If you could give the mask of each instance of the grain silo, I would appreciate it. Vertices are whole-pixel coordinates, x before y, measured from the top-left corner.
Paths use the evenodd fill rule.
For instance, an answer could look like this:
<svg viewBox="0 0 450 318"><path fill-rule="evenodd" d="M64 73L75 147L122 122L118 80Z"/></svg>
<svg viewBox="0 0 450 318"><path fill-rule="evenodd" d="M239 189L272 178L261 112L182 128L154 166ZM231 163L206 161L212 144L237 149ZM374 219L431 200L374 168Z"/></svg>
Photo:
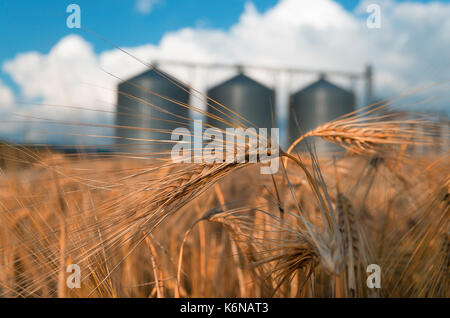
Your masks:
<svg viewBox="0 0 450 318"><path fill-rule="evenodd" d="M210 114L217 116L228 121L233 121L234 125L258 128L267 128L270 135L270 128L274 126L272 118L275 118L274 104L275 98L275 94L273 90L239 72L239 74L232 78L208 90L208 97L214 100L248 120L248 122L221 107L212 101L208 101L213 107L209 105L207 109ZM227 124L208 117L207 122L213 126L223 129L234 127L230 124ZM231 117L228 117L217 110L219 110ZM236 124L237 120L241 124Z"/></svg>
<svg viewBox="0 0 450 318"><path fill-rule="evenodd" d="M176 104L154 94L155 93L188 105L189 99L189 89L182 85L178 84L186 90L176 86L160 74L158 69L152 69L119 84L118 89L116 124L121 127L116 128L117 144L118 150L127 152L138 153L155 153L172 149L172 144L169 142L158 142L158 140L168 141L172 138L170 132L177 127L189 127L188 121L182 118L189 118L189 109ZM171 114L177 114L178 118ZM174 123L174 121L180 122L182 123Z"/></svg>
<svg viewBox="0 0 450 318"><path fill-rule="evenodd" d="M324 75L320 75L320 79L294 94L290 98L289 127L289 142L291 143L305 132L313 129L322 124L355 110L355 95L351 92L341 88L331 83L325 79ZM314 142L315 146L318 151L336 151L341 148L318 138L308 139ZM303 142L296 148L300 151L305 151L307 148Z"/></svg>

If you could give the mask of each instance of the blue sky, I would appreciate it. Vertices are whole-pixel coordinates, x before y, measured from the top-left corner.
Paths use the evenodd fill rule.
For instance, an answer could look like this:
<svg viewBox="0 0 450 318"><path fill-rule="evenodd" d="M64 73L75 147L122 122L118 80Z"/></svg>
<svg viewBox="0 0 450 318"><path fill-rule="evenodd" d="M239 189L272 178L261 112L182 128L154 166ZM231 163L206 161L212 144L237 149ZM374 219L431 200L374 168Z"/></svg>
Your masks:
<svg viewBox="0 0 450 318"><path fill-rule="evenodd" d="M148 42L156 44L167 31L173 31L184 27L195 26L200 23L208 27L225 29L237 21L244 8L245 0L210 1L206 0L159 0L148 15L137 12L134 0L82 0L72 1L51 0L41 1L19 0L0 0L0 36L8 45L2 48L0 59L10 58L20 51L36 50L40 52L46 52L62 37L75 31L66 27L65 22L67 5L74 3L80 5L82 12L83 25L92 29L121 46L133 46ZM258 0L254 2L259 11L264 11L276 4L278 0ZM107 49L107 45L97 40L95 44L96 51ZM80 32L84 37L87 34Z"/></svg>
<svg viewBox="0 0 450 318"><path fill-rule="evenodd" d="M65 8L72 3L78 3L82 10L82 25L89 28L120 46L137 46L146 43L158 43L165 33L187 27L201 27L225 30L237 22L248 0L156 0L149 14L141 14L136 7L136 0L79 0L75 1L49 0L41 1L19 0L0 0L0 37L2 41L2 47L0 51L0 62L10 59L20 52L35 51L46 54L58 40L71 33L77 33L91 42L96 53L111 48L107 44L94 38L83 31L67 28L65 24L66 15ZM259 11L263 12L275 5L279 0L256 0L252 2ZM6 73L0 71L0 79L17 93L17 86ZM348 11L354 10L359 1L355 0L339 0L338 2ZM426 3L430 0L408 0L412 2L419 2ZM450 0L442 0L441 3L448 3ZM396 2L405 2L400 0Z"/></svg>
<svg viewBox="0 0 450 318"><path fill-rule="evenodd" d="M93 42L95 51L99 52L110 48L107 44L89 36L85 32L66 28L66 7L72 3L77 3L82 9L82 24L91 29L120 46L136 46L145 43L158 43L165 32L177 30L184 27L193 27L200 24L206 27L225 29L237 21L244 8L245 0L212 1L208 0L159 0L149 14L138 13L135 0L81 0L73 1L49 0L41 1L19 0L0 0L0 37L3 43L0 53L0 61L12 58L18 53L32 50L44 53L48 52L59 39L71 33L77 33ZM259 0L254 2L258 10L264 11L276 4L277 0ZM2 73L0 77L4 82L17 89L8 75ZM343 1L351 8L354 1Z"/></svg>
<svg viewBox="0 0 450 318"><path fill-rule="evenodd" d="M0 53L0 61L10 58L20 52L33 50L44 53L48 51L59 39L68 34L79 31L72 29L68 29L65 24L66 15L65 8L72 3L78 3L82 10L83 25L91 29L120 46L134 46L146 43L157 43L166 32L199 25L210 28L226 29L238 21L247 0L229 0L223 1L201 0L158 0L149 14L141 14L136 9L136 0L81 0L73 1L49 0L41 1L19 0L0 0L0 37L3 43ZM253 3L259 11L263 12L276 4L278 0L254 0ZM355 0L342 0L338 2L347 10L352 11L359 2ZM94 49L98 52L109 48L107 44L94 39ZM410 2L419 2L426 3L432 1L426 0L410 0ZM83 30L78 32L83 36L89 38ZM448 3L450 0L444 0L439 2Z"/></svg>

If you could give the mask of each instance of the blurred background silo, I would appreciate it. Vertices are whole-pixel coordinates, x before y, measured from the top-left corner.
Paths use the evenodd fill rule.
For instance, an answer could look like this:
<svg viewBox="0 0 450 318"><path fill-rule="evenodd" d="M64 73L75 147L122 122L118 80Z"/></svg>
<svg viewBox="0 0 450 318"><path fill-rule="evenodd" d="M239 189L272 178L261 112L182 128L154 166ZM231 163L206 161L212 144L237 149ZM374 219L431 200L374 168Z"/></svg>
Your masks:
<svg viewBox="0 0 450 318"><path fill-rule="evenodd" d="M242 126L258 128L267 128L270 135L270 128L275 126L274 122L275 120L275 92L271 89L245 75L240 71L238 75L208 90L208 97L220 103L246 119L253 124L253 125L236 116L222 107L211 101L207 102L217 109L215 109L208 104L207 109L209 113L230 121L234 119L233 123L236 125L236 121L240 122ZM207 122L212 126L224 129L234 127L230 124L226 124L208 117ZM228 117L216 110L218 109L231 117Z"/></svg>
<svg viewBox="0 0 450 318"><path fill-rule="evenodd" d="M189 127L189 123L186 119L178 118L165 112L172 113L185 118L189 118L189 109L168 101L161 97L154 95L150 91L175 100L188 105L189 99L189 88L179 84L183 89L176 86L153 69L152 69L119 84L118 89L116 124L124 128L116 128L116 136L121 137L116 140L118 151L145 154L155 153L170 150L173 145L169 142L159 142L156 140L170 140L172 130L178 127ZM138 129L127 129L124 127L136 128ZM160 107L163 111L154 107Z"/></svg>
<svg viewBox="0 0 450 318"><path fill-rule="evenodd" d="M290 96L289 115L289 145L304 133L315 128L320 125L355 110L355 96L353 92L344 89L333 84L326 80L324 75L321 75L318 81L313 83ZM327 142L319 138L308 138L309 141L314 142L315 146L318 151L327 151L332 152L341 150L340 147ZM306 144L302 142L295 148L299 151L307 151Z"/></svg>

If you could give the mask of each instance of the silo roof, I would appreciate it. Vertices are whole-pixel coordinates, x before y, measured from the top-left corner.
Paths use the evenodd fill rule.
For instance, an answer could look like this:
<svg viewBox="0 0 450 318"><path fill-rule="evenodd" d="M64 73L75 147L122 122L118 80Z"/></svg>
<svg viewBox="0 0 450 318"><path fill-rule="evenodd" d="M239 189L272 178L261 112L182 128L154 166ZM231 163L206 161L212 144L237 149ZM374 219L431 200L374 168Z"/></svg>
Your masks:
<svg viewBox="0 0 450 318"><path fill-rule="evenodd" d="M130 78L123 80L119 83L119 87L129 82L133 82L142 79L149 79L162 80L167 81L167 84L172 85L176 88L177 86L169 81L175 81L176 84L184 89L190 89L178 79L174 76L166 72L161 70L157 67L153 67L149 69ZM164 73L169 75L167 79L160 74L161 73L165 74Z"/></svg>
<svg viewBox="0 0 450 318"><path fill-rule="evenodd" d="M240 84L257 86L264 89L268 90L272 90L271 89L260 83L242 73L239 73L239 74L217 85L210 89L210 91L219 88L229 86L239 85Z"/></svg>
<svg viewBox="0 0 450 318"><path fill-rule="evenodd" d="M348 94L352 94L353 93L340 87L330 82L323 78L321 78L315 82L296 92L294 95L301 94L299 93L312 92L318 90L338 91L344 93Z"/></svg>

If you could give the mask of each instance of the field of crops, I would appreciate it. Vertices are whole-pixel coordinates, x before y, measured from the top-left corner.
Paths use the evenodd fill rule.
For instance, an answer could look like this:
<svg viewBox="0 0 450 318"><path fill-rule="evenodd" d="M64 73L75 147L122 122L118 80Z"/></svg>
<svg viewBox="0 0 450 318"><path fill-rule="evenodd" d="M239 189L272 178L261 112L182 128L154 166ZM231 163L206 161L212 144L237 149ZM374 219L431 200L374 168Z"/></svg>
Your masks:
<svg viewBox="0 0 450 318"><path fill-rule="evenodd" d="M420 120L397 122L367 113L362 121L352 116L332 122L306 134L303 139L314 135L342 146L345 151L333 156L316 153L312 147L308 152L280 151L280 170L274 175L261 175L258 163L178 164L163 156L158 161L118 154L69 155L9 145L2 145L0 179L0 295L4 297L353 297L450 297L449 268L450 169L448 154L442 151L430 151L419 155L411 150L414 144L434 145L443 142L423 135L424 127L432 129L433 123ZM379 266L381 277L380 286L369 288L367 267L371 264ZM70 288L68 267L77 264L81 272L80 288Z"/></svg>

